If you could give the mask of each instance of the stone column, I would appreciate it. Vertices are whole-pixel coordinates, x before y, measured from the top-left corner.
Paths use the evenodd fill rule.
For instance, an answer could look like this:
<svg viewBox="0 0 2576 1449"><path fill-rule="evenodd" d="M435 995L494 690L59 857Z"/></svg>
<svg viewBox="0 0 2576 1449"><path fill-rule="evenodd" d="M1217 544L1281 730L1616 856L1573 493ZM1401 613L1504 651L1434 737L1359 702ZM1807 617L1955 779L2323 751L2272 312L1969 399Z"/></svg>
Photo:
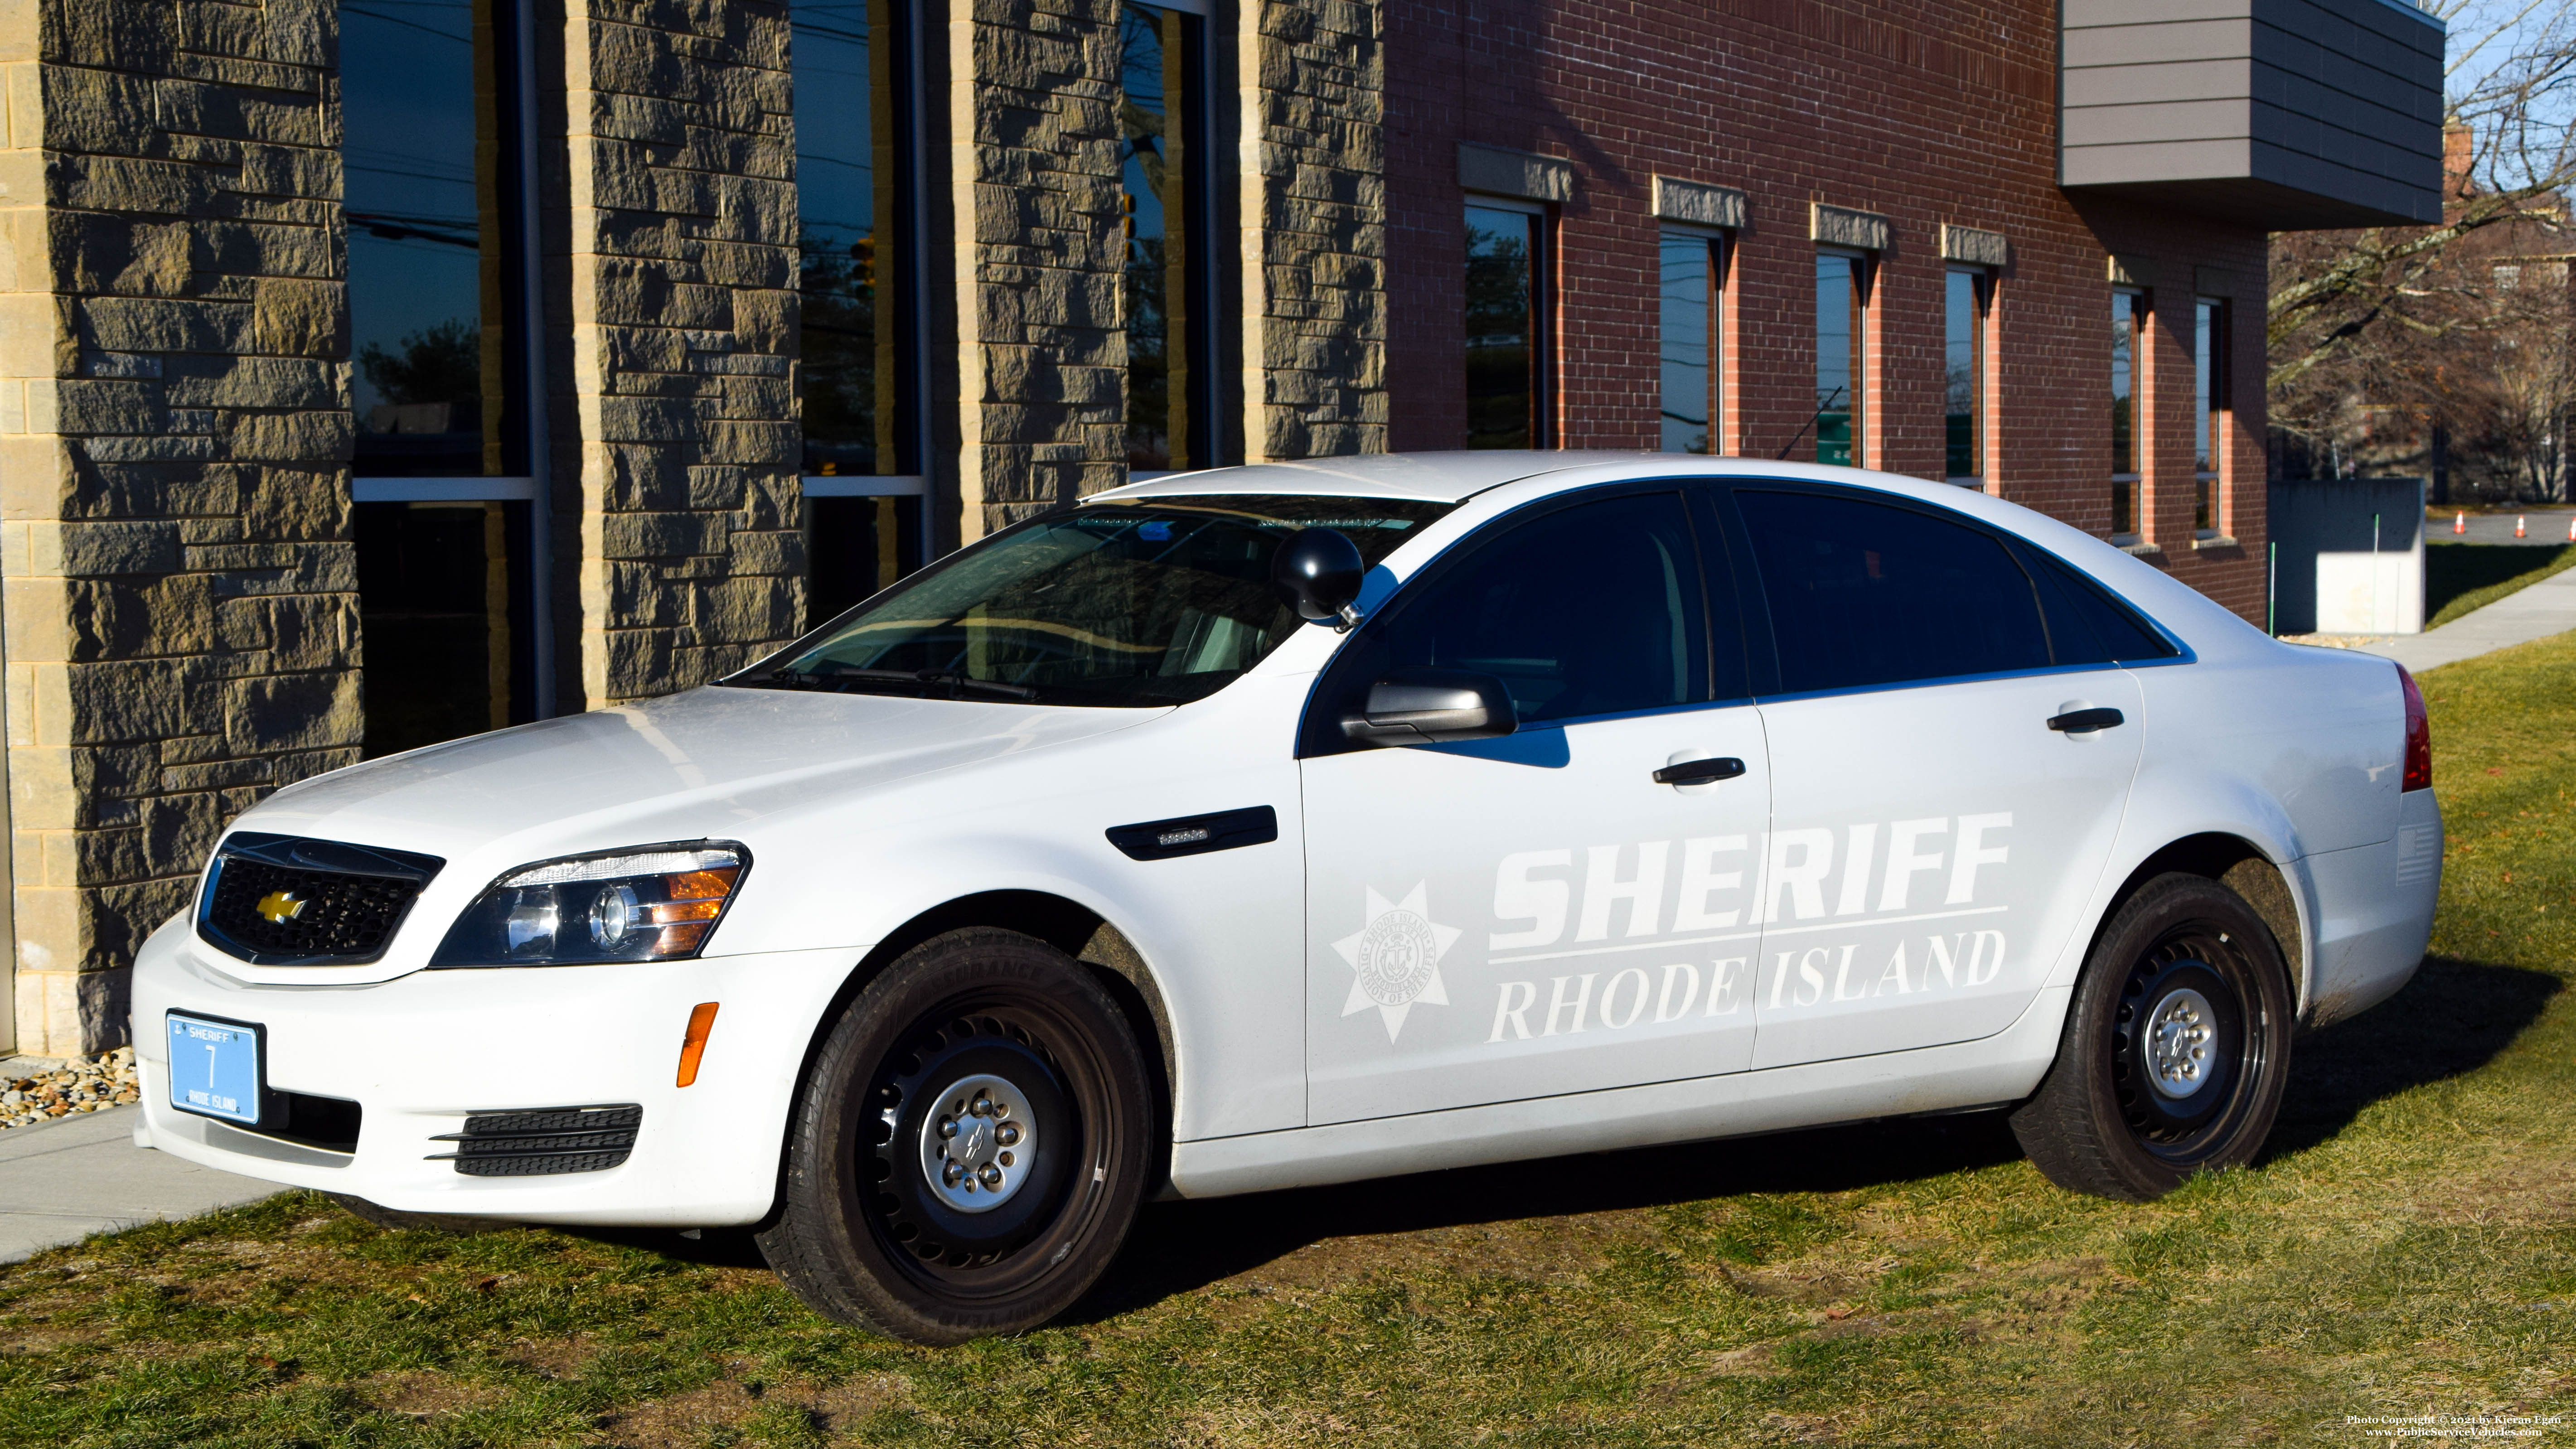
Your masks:
<svg viewBox="0 0 2576 1449"><path fill-rule="evenodd" d="M127 1040L126 979L143 936L188 902L196 875L224 822L276 786L355 761L362 732L347 460L351 441L334 8L325 0L183 7L163 0L19 0L0 9L7 131L0 157L0 581L5 581L5 689L17 1049L48 1056L102 1050Z"/></svg>
<svg viewBox="0 0 2576 1449"><path fill-rule="evenodd" d="M1124 342L1119 283L1124 262L1119 149L1120 55L1117 0L954 0L948 34L949 106L960 385L959 540L965 543L1051 505L1124 482Z"/></svg>
<svg viewBox="0 0 2576 1449"><path fill-rule="evenodd" d="M565 714L694 686L748 662L800 633L804 584L792 363L798 351L797 226L786 8L759 0L682 7L640 0L569 0L564 35L570 359L578 454L555 489L556 552L579 548L578 620L558 620L558 638L577 650L580 697L557 700Z"/></svg>
<svg viewBox="0 0 2576 1449"><path fill-rule="evenodd" d="M1381 0L1239 0L1239 149L1245 426L1247 462L1384 451L1387 446L1384 85Z"/></svg>

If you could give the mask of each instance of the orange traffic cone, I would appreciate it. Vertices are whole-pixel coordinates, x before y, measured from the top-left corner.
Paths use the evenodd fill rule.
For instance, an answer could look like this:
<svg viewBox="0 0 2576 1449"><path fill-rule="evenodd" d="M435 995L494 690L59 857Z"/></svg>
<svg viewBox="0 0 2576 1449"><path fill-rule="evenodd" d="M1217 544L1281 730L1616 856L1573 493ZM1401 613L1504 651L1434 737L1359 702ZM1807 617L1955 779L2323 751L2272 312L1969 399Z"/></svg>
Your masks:
<svg viewBox="0 0 2576 1449"><path fill-rule="evenodd" d="M2454 535L2465 535L2465 512L2461 511L2455 515Z"/></svg>
<svg viewBox="0 0 2576 1449"><path fill-rule="evenodd" d="M2571 515L2570 519L2568 536L2571 543L2576 543L2576 515Z"/></svg>
<svg viewBox="0 0 2576 1449"><path fill-rule="evenodd" d="M2522 538L2526 536L2525 520L2524 516L2517 516L2515 538Z"/></svg>

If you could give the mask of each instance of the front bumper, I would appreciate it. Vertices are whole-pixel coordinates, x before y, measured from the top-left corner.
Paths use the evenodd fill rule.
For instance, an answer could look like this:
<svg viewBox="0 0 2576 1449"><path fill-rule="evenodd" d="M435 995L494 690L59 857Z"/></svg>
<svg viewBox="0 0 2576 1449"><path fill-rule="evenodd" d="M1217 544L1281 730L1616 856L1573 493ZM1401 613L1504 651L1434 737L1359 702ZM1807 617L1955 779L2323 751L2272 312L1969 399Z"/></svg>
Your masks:
<svg viewBox="0 0 2576 1449"><path fill-rule="evenodd" d="M294 1186L355 1195L398 1210L565 1224L690 1227L755 1223L771 1209L787 1124L805 1057L824 1015L863 952L841 948L631 965L424 971L365 986L286 986L243 983L180 918L162 926L138 954L132 997L145 1126L151 1146L200 1165ZM344 1155L265 1136L171 1107L164 1017L171 1009L263 1025L269 1088L356 1101L364 1113L355 1151ZM443 1159L468 1114L617 1103L643 1108L633 1153L608 1170L516 1177L467 1176ZM694 1085L675 1085L682 1038L693 1006L720 1003Z"/></svg>

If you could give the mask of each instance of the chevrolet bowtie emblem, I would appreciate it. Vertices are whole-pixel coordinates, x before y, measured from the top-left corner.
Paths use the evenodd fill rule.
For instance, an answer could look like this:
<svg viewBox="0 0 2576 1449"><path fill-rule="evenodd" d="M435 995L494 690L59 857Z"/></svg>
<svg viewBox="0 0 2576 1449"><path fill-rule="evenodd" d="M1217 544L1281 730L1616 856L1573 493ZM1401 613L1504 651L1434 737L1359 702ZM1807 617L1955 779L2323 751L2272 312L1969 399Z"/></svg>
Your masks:
<svg viewBox="0 0 2576 1449"><path fill-rule="evenodd" d="M307 899L281 889L268 894L259 901L255 908L258 914L273 924L280 924L298 917L307 904Z"/></svg>

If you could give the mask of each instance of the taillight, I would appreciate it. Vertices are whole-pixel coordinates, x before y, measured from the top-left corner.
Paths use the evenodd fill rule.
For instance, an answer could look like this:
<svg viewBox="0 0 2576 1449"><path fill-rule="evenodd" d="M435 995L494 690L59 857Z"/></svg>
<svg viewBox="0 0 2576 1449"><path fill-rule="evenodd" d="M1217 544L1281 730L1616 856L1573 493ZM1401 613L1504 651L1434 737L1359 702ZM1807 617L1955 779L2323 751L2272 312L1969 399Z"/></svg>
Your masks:
<svg viewBox="0 0 2576 1449"><path fill-rule="evenodd" d="M2419 687L2405 667L2398 665L2404 700L2405 734L2402 792L2429 788L2432 783L2432 759L2428 711Z"/></svg>

